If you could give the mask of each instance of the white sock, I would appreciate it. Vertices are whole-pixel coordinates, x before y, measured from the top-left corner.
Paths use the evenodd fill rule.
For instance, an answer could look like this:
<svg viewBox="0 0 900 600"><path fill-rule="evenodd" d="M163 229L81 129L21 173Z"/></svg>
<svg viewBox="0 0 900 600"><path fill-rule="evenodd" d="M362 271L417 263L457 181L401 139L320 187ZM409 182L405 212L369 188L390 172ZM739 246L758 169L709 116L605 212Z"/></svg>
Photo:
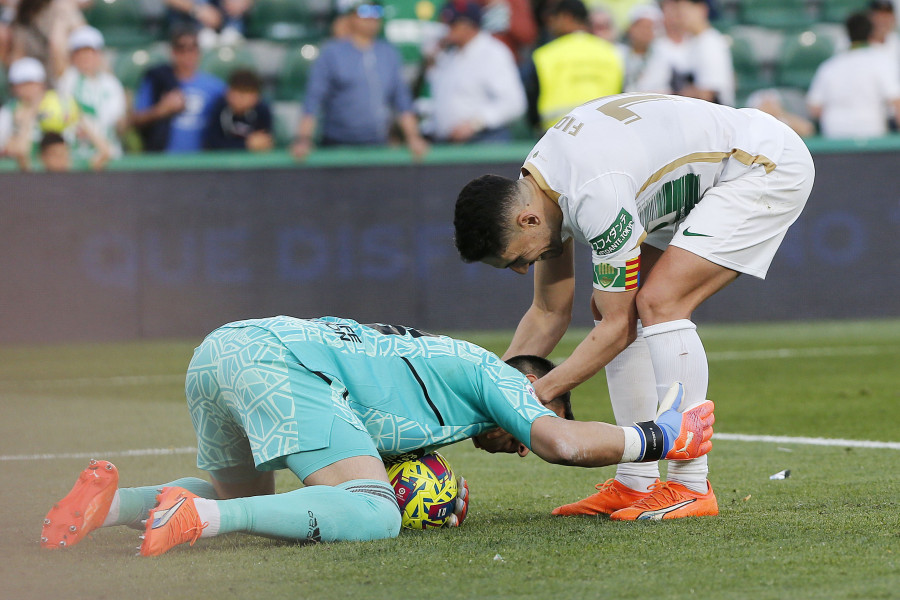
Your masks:
<svg viewBox="0 0 900 600"><path fill-rule="evenodd" d="M114 495L107 515L101 527L111 526L116 524L119 516L121 499L120 498L119 490L117 489Z"/></svg>
<svg viewBox="0 0 900 600"><path fill-rule="evenodd" d="M649 421L655 418L658 401L652 361L641 323L638 320L637 337L634 342L612 360L605 368L607 381L611 402L617 425L627 428L637 422ZM618 464L615 479L624 485L637 491L645 492L659 477L659 467L657 462L641 463L629 463Z"/></svg>
<svg viewBox="0 0 900 600"><path fill-rule="evenodd" d="M674 381L681 381L684 385L684 407L703 401L707 396L709 374L706 354L693 322L687 319L681 319L657 324L645 327L643 332L649 348L657 384L658 395L660 400ZM705 493L707 489L708 462L707 456L688 461L669 461L667 478L697 492Z"/></svg>
<svg viewBox="0 0 900 600"><path fill-rule="evenodd" d="M217 535L220 528L221 521L220 512L217 500L194 498L194 504L201 522L209 524L203 529L200 537L203 538L213 537Z"/></svg>

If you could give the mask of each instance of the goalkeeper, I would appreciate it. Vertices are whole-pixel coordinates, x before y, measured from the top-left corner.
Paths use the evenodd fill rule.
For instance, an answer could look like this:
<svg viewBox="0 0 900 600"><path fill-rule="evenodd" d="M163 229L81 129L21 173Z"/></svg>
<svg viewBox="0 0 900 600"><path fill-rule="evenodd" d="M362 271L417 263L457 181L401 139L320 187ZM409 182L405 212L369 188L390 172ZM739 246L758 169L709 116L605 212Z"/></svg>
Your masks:
<svg viewBox="0 0 900 600"><path fill-rule="evenodd" d="M308 320L278 317L229 323L210 334L195 351L186 376L186 396L198 443L197 467L209 472L211 482L189 476L163 485L119 489L117 469L108 461L91 461L69 494L52 507L43 524L41 544L48 549L72 546L97 527L146 523L141 555L158 555L181 543L236 531L289 540L368 540L395 537L400 530L401 517L383 462L426 453L445 445L478 436L477 444L491 451L526 453L528 448L548 462L592 467L628 461L694 458L710 451L713 419L713 402L705 401L683 413L678 410L684 392L677 384L656 420L625 427L572 420L567 395L542 405L530 384L553 366L537 356L510 359L525 375L487 351L468 342L385 324L363 325L351 320L329 317ZM306 487L275 495L274 470L289 468ZM465 516L469 496L463 482L453 524L459 524Z"/></svg>

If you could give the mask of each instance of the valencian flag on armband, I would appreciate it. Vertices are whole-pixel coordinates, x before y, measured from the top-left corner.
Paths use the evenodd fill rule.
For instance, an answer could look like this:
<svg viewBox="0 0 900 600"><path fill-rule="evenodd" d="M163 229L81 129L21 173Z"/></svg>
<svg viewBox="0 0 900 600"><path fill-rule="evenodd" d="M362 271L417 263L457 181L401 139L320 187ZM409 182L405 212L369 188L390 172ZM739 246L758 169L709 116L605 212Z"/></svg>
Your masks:
<svg viewBox="0 0 900 600"><path fill-rule="evenodd" d="M640 274L640 256L634 257L636 258L631 259L626 262L625 291L628 291L637 289L639 284Z"/></svg>

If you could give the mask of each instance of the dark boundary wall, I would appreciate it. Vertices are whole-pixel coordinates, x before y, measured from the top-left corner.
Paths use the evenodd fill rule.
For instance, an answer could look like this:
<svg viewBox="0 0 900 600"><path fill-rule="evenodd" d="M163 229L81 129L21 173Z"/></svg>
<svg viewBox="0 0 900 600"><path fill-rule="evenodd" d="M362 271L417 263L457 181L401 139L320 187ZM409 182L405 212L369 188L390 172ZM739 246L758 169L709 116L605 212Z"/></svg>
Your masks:
<svg viewBox="0 0 900 600"><path fill-rule="evenodd" d="M339 315L361 320L408 324L438 331L514 327L531 300L531 278L459 262L452 244L452 205L460 185L487 171L515 176L518 162L497 163L249 170L211 170L55 175L3 174L0 207L0 343L105 340L166 337L199 337L228 320L279 314L302 316ZM789 233L765 283L745 276L697 311L697 322L883 317L900 315L900 158L896 151L817 155L817 181L807 209ZM578 286L574 325L589 325L590 270L586 250L579 247Z"/></svg>

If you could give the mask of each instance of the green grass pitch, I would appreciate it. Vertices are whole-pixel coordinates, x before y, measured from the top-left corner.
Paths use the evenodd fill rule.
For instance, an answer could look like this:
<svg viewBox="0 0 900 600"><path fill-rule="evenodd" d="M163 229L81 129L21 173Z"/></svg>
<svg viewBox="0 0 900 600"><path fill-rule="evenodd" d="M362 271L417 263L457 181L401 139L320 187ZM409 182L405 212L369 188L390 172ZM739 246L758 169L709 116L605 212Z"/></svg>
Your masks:
<svg viewBox="0 0 900 600"><path fill-rule="evenodd" d="M648 523L614 523L605 518L552 518L552 507L581 498L614 472L612 467L593 470L546 465L535 457L491 456L476 450L468 441L445 449L444 455L472 487L470 518L461 529L402 533L396 540L304 546L240 535L201 540L152 560L134 556L139 532L124 528L103 529L70 551L48 552L38 546L41 519L53 501L67 492L87 458L29 456L93 454L116 462L123 486L163 483L196 472L192 454L113 455L135 449L191 447L195 441L184 403L181 379L196 341L0 348L0 448L2 476L0 523L0 599L85 598L392 598L710 598L715 599L900 598L900 361L900 319L883 321L699 326L710 358L710 398L716 401L716 432L892 442L893 449L719 440L710 456L711 478L721 506L719 517ZM601 374L573 394L576 418L611 420L605 382ZM510 333L465 332L459 335L502 353ZM583 332L571 332L554 354L558 359L570 352ZM279 492L300 485L289 472L278 473ZM773 482L768 475L790 468L791 478Z"/></svg>

